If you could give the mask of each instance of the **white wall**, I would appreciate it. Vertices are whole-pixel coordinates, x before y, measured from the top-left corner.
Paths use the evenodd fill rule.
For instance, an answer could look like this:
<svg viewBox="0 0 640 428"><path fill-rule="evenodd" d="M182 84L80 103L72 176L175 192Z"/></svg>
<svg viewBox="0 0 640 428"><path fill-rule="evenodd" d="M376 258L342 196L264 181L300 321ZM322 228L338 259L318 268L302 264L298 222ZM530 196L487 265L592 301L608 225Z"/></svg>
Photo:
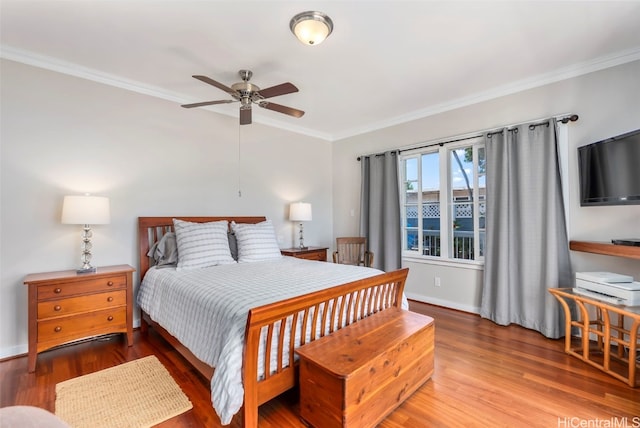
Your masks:
<svg viewBox="0 0 640 428"><path fill-rule="evenodd" d="M27 293L22 278L30 273L79 268L81 228L59 224L63 195L89 193L110 197L112 224L93 227L93 265L129 264L137 268L136 222L138 216L205 215L264 215L274 221L281 247L291 247L297 230L287 219L288 202L302 200L313 204L313 221L305 226L305 240L308 244L330 246L332 241L331 146L328 142L256 124L239 128L237 119L199 109L185 110L174 103L2 59L0 66L2 78L1 96L0 295L0 358L27 351ZM241 136L241 159L240 168L242 197L238 197L238 132Z"/></svg>
<svg viewBox="0 0 640 428"><path fill-rule="evenodd" d="M569 205L570 239L607 241L619 237L640 237L640 206L614 207L579 207L577 192L576 147L640 127L640 61L348 139L332 143L256 124L241 128L241 199L238 195L238 120L203 110L185 110L173 103L4 60L0 62L2 76L0 126L0 358L26 352L27 334L26 287L21 283L27 273L72 269L79 265L80 228L59 223L63 195L87 192L111 197L112 224L94 227L94 259L96 266L127 263L137 268L136 217L151 215L264 215L273 220L283 248L292 245L296 230L285 218L289 201L303 200L312 203L314 221L304 226L306 243L332 247L336 236L358 234L360 171L356 156L563 113L578 113L581 120L570 125ZM482 291L482 271L407 261L410 270L407 291L412 298L476 312ZM575 270L608 270L640 277L640 263L634 260L571 252ZM441 288L433 288L433 276L441 277Z"/></svg>
<svg viewBox="0 0 640 428"><path fill-rule="evenodd" d="M580 116L579 121L568 125L569 133L569 238L579 240L609 241L613 238L640 238L640 205L607 207L580 207L578 197L577 147L626 132L640 127L640 61L623 65L425 118L404 124L335 142L333 153L334 184L333 189L334 210L333 214L334 236L345 236L358 233L360 181L360 164L355 160L358 155L373 153L395 148L400 148L435 140L567 113L574 113ZM455 268L441 264L404 261L410 270L406 291L411 298L478 313L482 289L482 271L466 268ZM631 275L640 281L640 263L636 260L572 252L572 263L575 271L607 270ZM441 276L441 288L434 287L433 276Z"/></svg>

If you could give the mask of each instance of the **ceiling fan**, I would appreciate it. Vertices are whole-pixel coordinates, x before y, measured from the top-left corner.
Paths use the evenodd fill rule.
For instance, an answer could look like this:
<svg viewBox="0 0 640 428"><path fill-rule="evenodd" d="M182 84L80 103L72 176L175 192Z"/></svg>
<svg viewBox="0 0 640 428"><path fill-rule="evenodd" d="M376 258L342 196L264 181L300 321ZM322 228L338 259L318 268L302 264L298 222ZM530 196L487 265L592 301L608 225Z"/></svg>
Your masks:
<svg viewBox="0 0 640 428"><path fill-rule="evenodd" d="M255 103L260 107L299 118L304 115L304 111L267 101L265 99L295 92L298 92L298 88L293 84L288 82L260 90L259 87L249 82L253 73L249 70L239 70L239 74L243 82L234 83L229 87L205 76L199 75L191 76L201 81L216 87L228 93L234 99L202 102L182 105L185 108L191 108L219 104L224 104L236 102L240 101L240 125L252 124L252 104Z"/></svg>

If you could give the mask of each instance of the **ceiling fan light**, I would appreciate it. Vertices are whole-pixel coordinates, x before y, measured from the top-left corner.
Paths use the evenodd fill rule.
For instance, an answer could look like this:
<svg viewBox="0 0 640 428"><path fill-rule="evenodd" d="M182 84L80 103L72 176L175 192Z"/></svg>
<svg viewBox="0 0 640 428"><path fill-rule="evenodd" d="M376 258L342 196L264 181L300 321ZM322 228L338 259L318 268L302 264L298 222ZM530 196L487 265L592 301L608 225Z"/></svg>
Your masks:
<svg viewBox="0 0 640 428"><path fill-rule="evenodd" d="M290 22L290 28L293 33L300 41L306 45L316 45L322 43L331 33L333 29L333 22L328 16L320 12L314 11L308 11L295 15Z"/></svg>

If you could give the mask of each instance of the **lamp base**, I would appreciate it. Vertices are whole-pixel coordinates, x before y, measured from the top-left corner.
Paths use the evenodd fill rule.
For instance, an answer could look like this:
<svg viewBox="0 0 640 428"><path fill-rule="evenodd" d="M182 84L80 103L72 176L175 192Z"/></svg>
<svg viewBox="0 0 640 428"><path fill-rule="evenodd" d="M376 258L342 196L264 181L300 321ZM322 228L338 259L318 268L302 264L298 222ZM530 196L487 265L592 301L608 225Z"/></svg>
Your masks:
<svg viewBox="0 0 640 428"><path fill-rule="evenodd" d="M97 272L97 268L95 267L91 267L89 268L80 268L76 270L77 275L78 274L95 273Z"/></svg>
<svg viewBox="0 0 640 428"><path fill-rule="evenodd" d="M307 246L298 246L297 248L300 250L307 250L310 248Z"/></svg>

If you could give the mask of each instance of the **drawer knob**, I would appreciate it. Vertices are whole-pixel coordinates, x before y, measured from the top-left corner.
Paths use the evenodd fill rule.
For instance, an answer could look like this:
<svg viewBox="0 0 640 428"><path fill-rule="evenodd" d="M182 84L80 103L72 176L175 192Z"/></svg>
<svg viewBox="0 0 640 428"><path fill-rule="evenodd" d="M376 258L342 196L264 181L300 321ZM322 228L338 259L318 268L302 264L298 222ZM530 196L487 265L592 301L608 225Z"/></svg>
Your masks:
<svg viewBox="0 0 640 428"><path fill-rule="evenodd" d="M110 295L107 299L108 302L112 302L113 301L113 297L111 296Z"/></svg>
<svg viewBox="0 0 640 428"><path fill-rule="evenodd" d="M56 288L55 290L54 288L54 293L58 294L61 293L62 289L61 291L61 288Z"/></svg>
<svg viewBox="0 0 640 428"><path fill-rule="evenodd" d="M109 286L113 286L114 285L113 281L108 281L107 284Z"/></svg>
<svg viewBox="0 0 640 428"><path fill-rule="evenodd" d="M61 310L61 306L60 305L56 305L55 307L54 305L54 311L59 311Z"/></svg>
<svg viewBox="0 0 640 428"><path fill-rule="evenodd" d="M108 321L112 321L113 320L113 316L108 316L107 319Z"/></svg>
<svg viewBox="0 0 640 428"><path fill-rule="evenodd" d="M62 327L58 326L57 325L54 329L55 332L60 332L62 329Z"/></svg>

